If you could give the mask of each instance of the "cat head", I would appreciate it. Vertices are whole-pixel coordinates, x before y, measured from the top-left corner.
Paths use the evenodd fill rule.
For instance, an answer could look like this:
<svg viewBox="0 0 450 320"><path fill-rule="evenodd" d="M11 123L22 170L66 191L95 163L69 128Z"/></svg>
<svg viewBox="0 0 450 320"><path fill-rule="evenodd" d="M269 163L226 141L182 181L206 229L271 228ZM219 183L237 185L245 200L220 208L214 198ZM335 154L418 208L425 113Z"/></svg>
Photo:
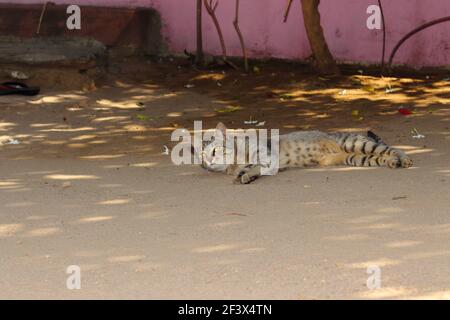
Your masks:
<svg viewBox="0 0 450 320"><path fill-rule="evenodd" d="M205 139L202 143L202 149L200 152L196 152L196 154L199 158L201 162L201 167L207 170L217 172L225 172L230 164L226 164L226 156L232 152L233 152L231 145L228 145L226 137L226 132L227 128L223 123L219 123L216 127L215 132L210 133L205 135Z"/></svg>

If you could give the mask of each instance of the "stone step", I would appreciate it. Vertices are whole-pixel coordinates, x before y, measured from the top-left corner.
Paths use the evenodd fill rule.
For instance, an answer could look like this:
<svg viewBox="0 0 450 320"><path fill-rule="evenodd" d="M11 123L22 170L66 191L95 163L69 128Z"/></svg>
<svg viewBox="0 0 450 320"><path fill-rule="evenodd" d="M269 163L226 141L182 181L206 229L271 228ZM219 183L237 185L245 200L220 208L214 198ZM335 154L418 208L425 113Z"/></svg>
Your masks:
<svg viewBox="0 0 450 320"><path fill-rule="evenodd" d="M106 47L101 43L93 39L81 38L49 37L51 38L43 37L24 39L13 37L0 37L0 64L22 64L34 66L67 67L81 69L100 67L104 66L106 61L107 53Z"/></svg>

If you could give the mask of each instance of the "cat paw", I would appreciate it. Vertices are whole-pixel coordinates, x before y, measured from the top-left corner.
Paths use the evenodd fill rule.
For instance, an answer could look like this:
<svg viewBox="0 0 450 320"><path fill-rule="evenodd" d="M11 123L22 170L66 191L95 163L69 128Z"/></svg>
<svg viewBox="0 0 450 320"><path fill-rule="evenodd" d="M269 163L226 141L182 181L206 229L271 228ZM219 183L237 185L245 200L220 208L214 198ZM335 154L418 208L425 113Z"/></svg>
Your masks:
<svg viewBox="0 0 450 320"><path fill-rule="evenodd" d="M256 177L252 176L251 176L248 174L244 174L235 178L234 183L239 184L248 184L256 180Z"/></svg>
<svg viewBox="0 0 450 320"><path fill-rule="evenodd" d="M400 159L396 158L392 158L392 159L387 160L386 164L389 168L393 169L401 167L401 163Z"/></svg>
<svg viewBox="0 0 450 320"><path fill-rule="evenodd" d="M413 161L409 158L403 158L401 162L401 166L404 168L409 168L413 166Z"/></svg>

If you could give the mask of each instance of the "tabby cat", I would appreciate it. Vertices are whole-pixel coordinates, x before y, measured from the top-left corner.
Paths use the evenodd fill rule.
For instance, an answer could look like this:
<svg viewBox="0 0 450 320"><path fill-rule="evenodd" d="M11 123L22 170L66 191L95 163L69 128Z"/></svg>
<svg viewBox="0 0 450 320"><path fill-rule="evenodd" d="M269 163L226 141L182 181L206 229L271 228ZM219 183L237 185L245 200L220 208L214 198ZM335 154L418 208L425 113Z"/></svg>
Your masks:
<svg viewBox="0 0 450 320"><path fill-rule="evenodd" d="M367 136L350 133L326 133L318 131L300 131L279 136L279 170L297 167L320 167L342 165L363 167L384 166L391 168L410 168L414 162L402 151L386 144L377 136L369 131ZM220 144L216 141L203 142L203 151L198 155L201 161L201 166L210 171L227 173L235 177L234 182L241 184L249 184L261 176L261 165L255 164L230 165L219 161L219 153L225 154L228 148L234 147L234 141L232 147L226 142ZM226 126L220 122L216 128L225 136Z"/></svg>

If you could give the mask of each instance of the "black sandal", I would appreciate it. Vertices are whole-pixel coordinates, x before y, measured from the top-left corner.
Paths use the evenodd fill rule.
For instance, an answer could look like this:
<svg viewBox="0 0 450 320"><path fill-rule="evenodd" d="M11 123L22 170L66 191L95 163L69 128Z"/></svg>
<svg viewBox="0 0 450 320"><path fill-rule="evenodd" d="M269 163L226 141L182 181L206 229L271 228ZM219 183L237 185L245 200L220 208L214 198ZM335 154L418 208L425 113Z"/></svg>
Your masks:
<svg viewBox="0 0 450 320"><path fill-rule="evenodd" d="M38 95L40 91L40 87L29 87L25 84L20 82L7 82L0 84L0 96L3 95L18 95L31 96Z"/></svg>

